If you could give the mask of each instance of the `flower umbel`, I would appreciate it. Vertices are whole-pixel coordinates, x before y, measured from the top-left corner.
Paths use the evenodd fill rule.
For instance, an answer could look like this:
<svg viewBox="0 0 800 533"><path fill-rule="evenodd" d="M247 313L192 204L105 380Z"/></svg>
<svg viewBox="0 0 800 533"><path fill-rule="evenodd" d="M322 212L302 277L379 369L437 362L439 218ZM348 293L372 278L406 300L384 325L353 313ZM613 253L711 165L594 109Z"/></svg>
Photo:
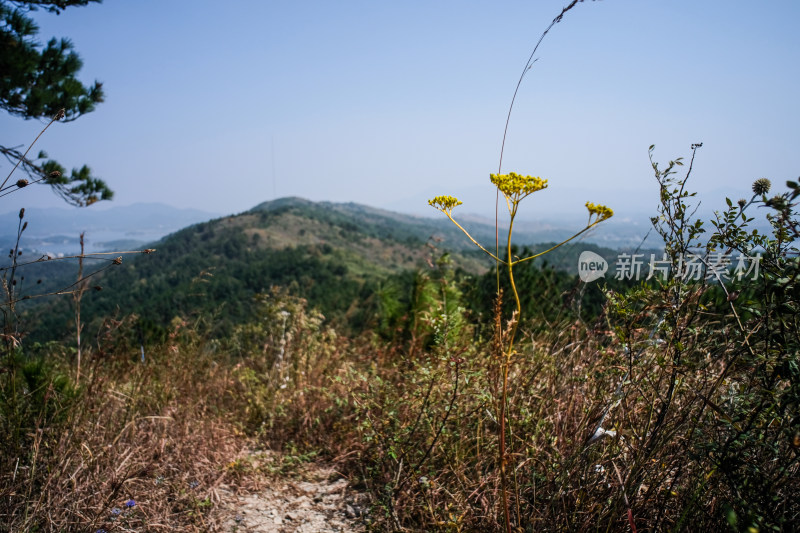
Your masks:
<svg viewBox="0 0 800 533"><path fill-rule="evenodd" d="M517 201L531 194L547 187L547 180L539 177L531 176L525 176L512 172L508 174L490 174L490 180L503 194L513 201Z"/></svg>
<svg viewBox="0 0 800 533"><path fill-rule="evenodd" d="M443 212L448 213L455 207L463 203L456 198L451 196L436 196L436 197L428 201L429 205Z"/></svg>
<svg viewBox="0 0 800 533"><path fill-rule="evenodd" d="M597 219L596 222L602 221L612 217L614 213L612 209L606 206L589 202L585 204L589 212L590 218L594 215L597 215Z"/></svg>

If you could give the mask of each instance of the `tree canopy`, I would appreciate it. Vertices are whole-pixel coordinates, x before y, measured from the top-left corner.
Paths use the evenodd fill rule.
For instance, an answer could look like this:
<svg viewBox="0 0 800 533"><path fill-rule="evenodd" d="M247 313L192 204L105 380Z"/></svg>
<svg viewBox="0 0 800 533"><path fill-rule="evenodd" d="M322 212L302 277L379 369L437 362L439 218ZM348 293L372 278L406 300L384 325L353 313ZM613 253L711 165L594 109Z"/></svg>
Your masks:
<svg viewBox="0 0 800 533"><path fill-rule="evenodd" d="M93 110L104 98L102 83L96 81L87 87L76 77L83 65L70 40L51 38L45 46L35 39L40 29L29 13L40 9L57 14L69 7L100 3L102 0L0 0L0 109L23 119L38 119L71 121ZM3 182L0 193L9 193L33 183L49 184L60 196L73 205L83 206L111 198L113 194L104 181L94 176L87 165L72 170L69 175L63 166L42 151L33 159L17 148L0 145L0 151L13 165L27 173L31 180L20 179L9 185Z"/></svg>

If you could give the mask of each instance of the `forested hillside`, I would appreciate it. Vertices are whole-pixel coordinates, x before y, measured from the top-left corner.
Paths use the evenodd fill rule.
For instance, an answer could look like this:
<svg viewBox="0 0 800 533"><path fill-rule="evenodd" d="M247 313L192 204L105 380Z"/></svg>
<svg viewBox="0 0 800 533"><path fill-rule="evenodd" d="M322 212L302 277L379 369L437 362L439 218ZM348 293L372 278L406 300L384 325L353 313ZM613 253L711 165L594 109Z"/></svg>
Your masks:
<svg viewBox="0 0 800 533"><path fill-rule="evenodd" d="M453 281L464 285L469 308L476 313L491 313L493 287L492 260L480 251L465 249L459 230L423 219L352 204L315 203L291 198L261 204L248 212L194 225L151 245L156 252L125 257L120 265L86 260L85 273L106 269L89 279L82 301L82 317L89 331L96 331L105 318L137 315L136 329L141 340L161 340L175 317L207 321L214 335L230 334L234 325L256 319L258 297L279 287L322 313L330 323L354 332L381 324L394 323L410 311L414 289L447 253ZM538 317L558 317L571 312L568 295L577 287L577 255L584 250L598 251L612 261L616 252L588 244L567 245L549 257L559 269L551 269L546 261L528 263L521 276L528 308ZM28 343L68 338L74 335L74 306L69 299L38 299L25 306ZM77 260L45 261L30 265L26 280L42 281L25 288L33 293L58 290L75 282ZM583 312L594 317L601 308L599 286L590 286ZM533 300L546 293L555 297L554 306L533 305ZM494 238L490 227L478 227L477 234ZM531 247L546 249L551 244L542 243Z"/></svg>

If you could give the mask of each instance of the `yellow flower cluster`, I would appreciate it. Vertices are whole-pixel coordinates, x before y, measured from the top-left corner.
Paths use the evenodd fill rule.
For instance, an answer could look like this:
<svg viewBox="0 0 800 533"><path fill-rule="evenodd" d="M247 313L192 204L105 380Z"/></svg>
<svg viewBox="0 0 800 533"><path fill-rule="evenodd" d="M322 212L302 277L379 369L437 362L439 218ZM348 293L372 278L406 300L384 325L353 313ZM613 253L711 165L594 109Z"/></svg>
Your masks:
<svg viewBox="0 0 800 533"><path fill-rule="evenodd" d="M544 180L539 177L529 176L525 176L512 172L508 174L490 174L490 180L496 186L510 199L520 199L532 193L543 189L547 187L547 180Z"/></svg>
<svg viewBox="0 0 800 533"><path fill-rule="evenodd" d="M455 207L463 203L456 198L451 196L436 196L436 197L428 201L429 205L435 207L435 208L445 212L452 210Z"/></svg>
<svg viewBox="0 0 800 533"><path fill-rule="evenodd" d="M585 204L589 212L591 218L592 215L597 215L598 221L605 220L613 216L613 210L605 206L588 202Z"/></svg>

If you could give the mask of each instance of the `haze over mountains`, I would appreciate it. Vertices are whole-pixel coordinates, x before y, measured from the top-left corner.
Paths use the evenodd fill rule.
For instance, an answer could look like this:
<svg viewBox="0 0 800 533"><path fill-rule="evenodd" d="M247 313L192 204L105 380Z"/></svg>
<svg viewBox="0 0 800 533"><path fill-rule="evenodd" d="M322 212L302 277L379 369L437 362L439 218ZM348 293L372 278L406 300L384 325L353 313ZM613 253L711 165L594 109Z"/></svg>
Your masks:
<svg viewBox="0 0 800 533"><path fill-rule="evenodd" d="M108 203L82 208L26 208L24 220L29 222L21 240L20 247L26 251L57 254L69 254L79 251L79 237L81 232L85 232L85 251L97 251L135 248L156 241L169 234L193 224L215 218L218 214L192 209L180 209L159 203L142 203L124 206ZM6 248L14 246L19 219L19 210L14 210L0 215L0 241Z"/></svg>
<svg viewBox="0 0 800 533"><path fill-rule="evenodd" d="M226 332L251 316L258 296L278 287L304 299L324 314L355 327L364 327L381 314L387 298L396 293L407 306L414 285L447 262L464 276L483 277L495 263L476 248L445 216L426 218L401 214L352 203L313 202L298 198L284 198L259 204L249 211L187 226L151 244L156 253L126 255L121 263L91 278L90 286L103 288L86 294L82 306L86 320L132 312L142 318L141 329L161 333L175 316L214 316L214 327ZM75 259L60 261L40 261L26 265L20 295L52 292L75 282ZM70 332L70 299L31 300L32 312L28 320L31 330L57 336ZM616 252L583 241L565 246L548 256L547 263L560 271L562 281L576 277L578 253L588 248L612 260ZM495 227L466 219L461 220L475 239L493 249ZM514 244L527 245L552 232L520 228ZM86 260L87 273L109 267L108 257ZM152 219L140 230L167 227ZM105 216L115 218L110 210ZM539 243L538 249L550 247Z"/></svg>
<svg viewBox="0 0 800 533"><path fill-rule="evenodd" d="M86 251L109 251L141 248L183 228L223 216L223 214L193 209L176 208L162 203L143 203L121 206L110 203L102 203L88 208L31 208L26 210L27 227L20 244L23 250L36 254L72 254L79 251L79 234L85 231ZM656 214L657 197L651 189L632 190L607 199L601 191L552 187L523 207L514 226L518 244L530 244L562 241L570 236L585 223L587 217L584 204L587 199L607 204L615 210L615 216L581 238L582 242L593 243L607 248L620 249L640 246L659 247L658 237L651 233L643 245L643 240L651 228L650 217ZM426 229L455 230L447 218L427 205L427 199L443 192L432 189L404 198L395 199L383 206L373 207L350 203L316 202L298 198L279 198L259 205L295 202L354 213L371 212L417 226L423 234ZM483 186L461 190L455 195L464 202L454 213L457 219L486 243L494 241L494 195ZM700 205L696 215L709 221L715 209L723 209L726 195L735 202L739 197L749 198L753 193L735 190L715 190L697 196L691 204ZM1 213L0 247L13 248L19 221L18 210ZM501 201L499 217L501 227L507 227L507 214ZM456 230L457 239L451 245L467 244ZM757 219L755 227L765 230L770 228Z"/></svg>
<svg viewBox="0 0 800 533"><path fill-rule="evenodd" d="M614 216L582 240L613 248L637 247L651 228L650 217L658 215L659 192L658 185L652 177L644 176L643 182L620 190L610 190L600 184L595 187L572 187L556 183L522 203L514 228L535 235L533 242L558 241L569 237L575 229L585 224L587 216L585 202L589 201L609 206L614 210ZM459 220L471 220L493 226L495 217L495 192L485 185L473 185L448 192L437 186L381 205L385 209L427 217L434 217L438 214L427 204L427 199L442 194L452 194L464 203L453 212ZM751 199L752 190L730 187L709 189L706 184L698 182L698 186L707 187L687 202L698 209L694 215L706 221L713 218L715 210L725 211L726 207L725 198L730 198L734 203L740 198ZM499 208L500 220L504 225L507 221L506 209L501 197ZM660 243L652 232L645 245L651 247L659 247ZM761 222L760 216L753 212L758 230L769 230L768 225Z"/></svg>
<svg viewBox="0 0 800 533"><path fill-rule="evenodd" d="M96 251L138 249L159 240L165 236L197 223L219 218L224 215L193 209L178 209L162 203L141 203L125 206L107 204L82 208L27 208L24 220L29 222L20 242L21 249L31 253L60 255L76 253L79 249L79 235L84 231L86 252ZM444 216L425 204L409 214L350 203L313 202L297 198L282 198L261 204L281 205L286 202L297 202L346 212L364 214L370 212L416 226L423 234L426 228L445 231L456 230L453 236L462 235ZM585 214L567 213L560 215L551 213L546 216L526 220L524 214L515 227L518 242L526 244L557 241L568 237L585 222ZM649 229L649 221L643 216L636 220L615 217L590 233L582 240L613 248L637 246ZM494 217L487 212L477 211L464 204L456 213L457 219L487 241L494 241ZM14 246L19 219L19 211L15 210L0 214L0 245L10 249ZM460 236L452 245L466 244ZM400 202L398 208L409 207ZM501 225L505 223L501 209Z"/></svg>

